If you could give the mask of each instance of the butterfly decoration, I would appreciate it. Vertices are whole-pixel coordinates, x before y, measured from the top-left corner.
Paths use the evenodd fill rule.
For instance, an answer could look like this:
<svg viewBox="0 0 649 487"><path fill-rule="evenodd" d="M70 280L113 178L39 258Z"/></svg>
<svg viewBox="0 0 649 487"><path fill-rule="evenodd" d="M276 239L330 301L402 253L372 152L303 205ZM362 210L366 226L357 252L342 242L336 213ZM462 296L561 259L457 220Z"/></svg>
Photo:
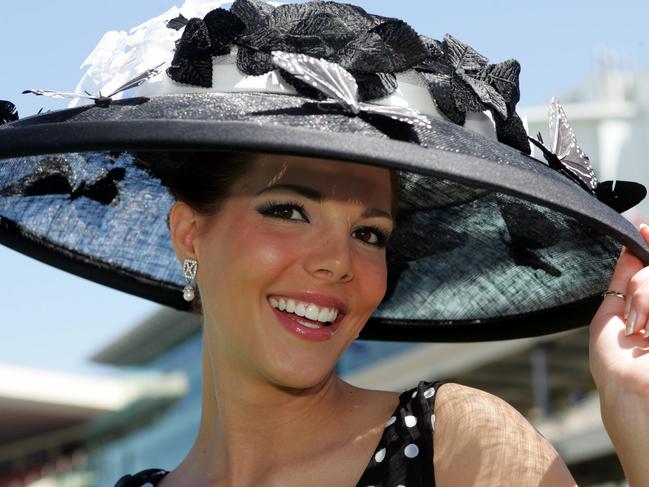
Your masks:
<svg viewBox="0 0 649 487"><path fill-rule="evenodd" d="M550 275L556 277L562 276L561 270L545 260L539 250L554 246L561 241L561 229L559 225L546 215L542 209L523 201L517 201L502 195L496 195L496 202L500 213L505 225L506 231L502 235L502 241L508 248L510 256L518 266L525 266L535 270L541 270ZM534 225L529 225L530 221L534 221Z"/></svg>
<svg viewBox="0 0 649 487"><path fill-rule="evenodd" d="M0 125L18 120L19 117L16 106L12 103L6 100L0 100Z"/></svg>
<svg viewBox="0 0 649 487"><path fill-rule="evenodd" d="M646 195L646 188L638 183L626 181L598 181L588 157L578 145L573 131L569 124L564 110L556 98L552 98L549 113L549 126L551 137L550 148L545 145L542 137L539 132L536 139L529 137L530 141L541 150L549 166L570 179L608 206L621 213L638 204Z"/></svg>
<svg viewBox="0 0 649 487"><path fill-rule="evenodd" d="M23 94L34 94L40 96L48 96L54 98L81 98L93 100L97 106L104 108L108 107L113 102L112 98L119 93L139 86L159 73L159 68L165 63L162 63L157 66L147 70L128 81L109 94L104 97L99 91L97 95L93 95L87 92L82 93L68 92L62 92L51 90L35 89L22 91Z"/></svg>
<svg viewBox="0 0 649 487"><path fill-rule="evenodd" d="M0 196L14 196L19 195L28 196L65 195L74 200L80 197L86 197L104 205L117 205L119 201L119 192L118 183L124 179L126 172L124 168L118 167L107 170L102 168L100 172L92 177L77 184L77 177L67 160L58 156L47 156L38 162L31 173L23 177L10 186L0 190Z"/></svg>
<svg viewBox="0 0 649 487"><path fill-rule="evenodd" d="M432 128L429 118L416 110L405 107L379 105L367 103L360 101L357 82L353 76L340 65L324 60L302 54L290 53L282 51L272 51L272 60L274 64L296 78L314 88L332 101L322 101L319 105L325 112L328 107L339 108L348 113L355 115L364 114L384 117L413 126L424 128Z"/></svg>
<svg viewBox="0 0 649 487"><path fill-rule="evenodd" d="M177 31L185 27L189 21L189 19L188 19L181 14L179 14L179 15L172 19L166 22L166 26L169 28Z"/></svg>

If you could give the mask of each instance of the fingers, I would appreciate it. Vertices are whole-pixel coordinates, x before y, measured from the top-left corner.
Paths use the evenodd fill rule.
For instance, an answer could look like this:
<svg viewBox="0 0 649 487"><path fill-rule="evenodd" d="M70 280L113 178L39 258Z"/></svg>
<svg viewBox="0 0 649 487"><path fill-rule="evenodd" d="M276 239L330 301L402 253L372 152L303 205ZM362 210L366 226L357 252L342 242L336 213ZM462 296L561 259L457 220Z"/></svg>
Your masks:
<svg viewBox="0 0 649 487"><path fill-rule="evenodd" d="M624 269L620 271L619 282L621 284L628 273L633 272L628 279L625 290L623 291L626 295L626 302L624 310L624 315L626 328L625 333L628 336L637 333L641 330L644 330L643 337L649 337L649 328L647 325L647 320L649 316L649 267L637 269L642 266L638 259L636 263L629 259L625 259ZM645 225L641 225L640 232L644 239L649 243L649 226ZM611 280L611 286L615 285Z"/></svg>
<svg viewBox="0 0 649 487"><path fill-rule="evenodd" d="M602 302L598 313L621 315L627 320L630 311L631 305L629 298L630 294L628 291L628 287L631 280L639 271L643 270L643 266L642 262L624 247L619 257L607 290L620 292L626 295L625 301L615 296L606 296ZM640 286L638 283L634 289ZM649 228L647 236L649 237Z"/></svg>
<svg viewBox="0 0 649 487"><path fill-rule="evenodd" d="M625 319L627 318L631 309L633 298L637 294L643 283L649 281L649 267L645 267L634 273L628 281L625 294L626 296L626 302L624 314Z"/></svg>
<svg viewBox="0 0 649 487"><path fill-rule="evenodd" d="M644 268L643 262L630 252L627 248L623 247L615 268L610 282L608 286L608 290L622 293L626 296L625 300L615 296L605 296L594 318L614 315L624 317L627 334L632 334L644 329L649 315L649 283L649 272L649 268ZM642 224L639 229L641 236L649 245L649 226ZM601 323L600 319L594 319L594 323Z"/></svg>
<svg viewBox="0 0 649 487"><path fill-rule="evenodd" d="M625 321L626 319L627 321L630 310L632 301L632 295L629 295L626 299L624 314L623 317Z"/></svg>
<svg viewBox="0 0 649 487"><path fill-rule="evenodd" d="M644 267L643 263L636 257L625 247L622 250L609 285L609 290L613 290L623 292L628 295L625 291L631 278ZM649 227L647 227L647 238L649 238Z"/></svg>
<svg viewBox="0 0 649 487"><path fill-rule="evenodd" d="M649 267L645 267L633 275L629 281L626 291L626 308L625 312L626 326L626 336L636 333L641 330L645 330L645 336L649 336L649 328L646 327L647 319L649 315Z"/></svg>

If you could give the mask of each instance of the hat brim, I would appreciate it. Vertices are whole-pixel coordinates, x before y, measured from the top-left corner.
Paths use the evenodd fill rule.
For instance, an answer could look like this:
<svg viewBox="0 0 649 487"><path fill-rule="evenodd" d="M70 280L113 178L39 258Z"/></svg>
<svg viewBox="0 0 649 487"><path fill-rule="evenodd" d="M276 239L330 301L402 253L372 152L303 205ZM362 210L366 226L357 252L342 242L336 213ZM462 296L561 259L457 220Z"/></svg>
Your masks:
<svg viewBox="0 0 649 487"><path fill-rule="evenodd" d="M649 250L633 224L564 176L539 161L509 147L443 120L431 120L432 128L415 133L418 143L392 139L368 120L340 113L320 112L312 100L295 96L248 93L177 95L117 101L107 107L87 106L28 118L0 127L0 191L16 180L17 174L8 174L20 164L33 166L39 155L107 151L234 151L294 155L375 165L423 177L415 192L425 190L428 183L484 190L482 220L489 220L507 205L525 204L523 210L554 221L566 235L579 234L568 245L531 248L544 263L553 258L552 265L561 275L562 282L555 286L543 265L520 264L512 252L478 262L473 254L455 256L469 266L498 269L507 257L514 262L505 271L493 276L496 281L521 267L520 288L528 279L533 285L516 306L499 305L484 315L460 315L461 303L444 303L444 297L455 295L471 283L466 276L452 278L457 288L443 290L437 280L426 301L431 310L424 318L418 309L396 313L394 303L385 302L364 328L361 338L409 341L451 341L492 340L539 335L586 325L600 302L622 244L649 265ZM33 257L86 278L179 309L188 309L181 295L182 282L178 272L166 275L150 273L51 238L41 228L29 225L8 208L11 198L6 198L6 207L0 206L0 242ZM475 201L428 205L426 197L418 195L421 214L436 215L449 229L454 219L467 221ZM438 249L418 260L409 258L405 277L393 286L393 301L402 303L409 293L420 298L424 290L411 287L434 285L408 274L413 268L439 255ZM588 276L574 292L565 288L581 271ZM505 226L483 230L499 237ZM433 312L442 308L452 310L444 316ZM476 309L485 307L478 296ZM506 247L512 243L507 240L496 245ZM504 283L488 293L499 293Z"/></svg>

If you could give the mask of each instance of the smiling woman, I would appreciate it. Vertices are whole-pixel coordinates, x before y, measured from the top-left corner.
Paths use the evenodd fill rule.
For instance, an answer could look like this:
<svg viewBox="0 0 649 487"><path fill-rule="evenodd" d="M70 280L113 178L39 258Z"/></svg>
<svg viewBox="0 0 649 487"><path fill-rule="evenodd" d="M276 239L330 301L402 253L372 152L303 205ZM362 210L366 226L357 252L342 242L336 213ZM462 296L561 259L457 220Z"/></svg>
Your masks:
<svg viewBox="0 0 649 487"><path fill-rule="evenodd" d="M294 171L303 165L313 166L317 161L286 156L282 157L275 157L250 154L219 152L182 152L180 153L167 153L139 154L138 157L147 164L159 164L162 160L168 166L177 168L162 178L164 183L176 200L184 203L197 213L205 217L213 216L220 211L226 198L233 195L233 191L244 191L237 188L251 178L251 173L264 174L260 169L267 170L274 165L280 165L276 173L270 178L256 195L279 193L292 194L319 204L325 199L340 198L336 190L336 185L332 186L333 195L324 199L323 193L313 187L305 185L284 183L287 169L292 166ZM269 218L310 221L305 215L304 204L285 197L282 202L271 199L264 205L256 210ZM383 170L390 179L386 195L389 200L389 207L385 210L374 208L368 208L362 213L363 218L377 221L388 220L393 224L397 212L399 187L398 171ZM370 225L354 231L356 238L364 239L369 244L385 249L389 235L386 230ZM381 194L382 186L373 184L372 180L359 180L360 185L368 190ZM199 294L194 302L193 310L202 313ZM320 169L321 173L331 166L324 161L319 162L326 164ZM357 166L361 170L372 171L371 167ZM340 164L338 170L342 171L350 165ZM297 312L304 316L306 312L298 306ZM317 181L323 174L312 174ZM274 307L279 308L279 300Z"/></svg>
<svg viewBox="0 0 649 487"><path fill-rule="evenodd" d="M373 15L353 5L319 2L274 6L255 0L237 0L228 11L209 1L170 12L133 30L127 39L107 36L89 60L89 76L102 81L109 96L78 94L91 104L7 123L0 128L0 242L58 267L177 309L198 309L203 316L202 407L198 437L184 460L174 470L151 469L119 479L118 487L213 485L575 485L567 469L549 443L506 403L485 393L455 384L421 383L401 393L356 388L336 375L335 362L356 338L411 340L489 340L545 334L592 322L591 366L601 397L603 417L632 482L645 475L649 368L632 350L643 346L649 307L649 278L641 268L649 261L649 227L639 232L619 214L643 198L645 189L633 182L599 182L578 144L559 103L552 104L553 146L542 150L548 163L531 158L528 137L517 113L519 64L512 60L495 64L449 34L441 42L418 34L404 21ZM631 429L617 411L629 411L637 421ZM34 90L38 95L69 96L46 90ZM119 99L125 91L136 88L135 96Z"/></svg>
<svg viewBox="0 0 649 487"><path fill-rule="evenodd" d="M308 364L331 369L342 352L358 334L383 297L386 286L385 244L393 226L391 215L391 178L388 170L366 166L267 155L256 162L254 171L249 171L234 183L220 211L212 217L198 214L182 203L177 203L171 213L171 233L177 255L182 259L191 258L200 262L199 285L203 292L203 310L206 321L229 323L246 337L262 342L266 351L272 350L274 334L263 339L250 332L251 323L257 323L261 334L265 329L264 325L275 313L285 328L301 338L316 340L331 339L330 357L322 362L309 360L310 350L304 350L306 363L297 368L306 371ZM318 326L318 313L332 307L339 317L328 327ZM285 361L291 354L282 340L275 355ZM282 299L290 299L296 309L270 312L279 308ZM259 302L261 315L253 319L251 304ZM221 345L231 341L218 333L223 340L216 339ZM271 298L278 299L277 308L272 307ZM249 324L236 323L241 319Z"/></svg>

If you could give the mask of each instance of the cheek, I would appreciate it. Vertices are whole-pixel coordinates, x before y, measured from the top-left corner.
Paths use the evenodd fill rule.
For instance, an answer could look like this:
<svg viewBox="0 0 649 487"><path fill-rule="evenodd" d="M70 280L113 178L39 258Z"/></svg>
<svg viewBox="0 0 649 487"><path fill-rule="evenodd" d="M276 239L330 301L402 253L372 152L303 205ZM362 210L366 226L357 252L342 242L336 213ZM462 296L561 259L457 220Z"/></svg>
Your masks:
<svg viewBox="0 0 649 487"><path fill-rule="evenodd" d="M383 256L361 259L360 258L357 267L357 275L362 292L363 300L365 305L372 308L372 311L379 305L385 294L387 285L387 271L384 253Z"/></svg>
<svg viewBox="0 0 649 487"><path fill-rule="evenodd" d="M286 282L286 276L295 269L295 260L299 254L300 243L298 238L283 235L265 225L244 217L224 222L209 235L203 246L205 264L200 275L201 296L205 313L215 325L212 329L214 340L231 350L238 350L244 357L245 351L265 347L260 341L261 333L250 333L255 324L263 321L259 313L263 313L267 294L277 289L277 282Z"/></svg>
<svg viewBox="0 0 649 487"><path fill-rule="evenodd" d="M227 232L230 237L225 243L226 249L218 258L222 269L228 269L229 281L236 280L237 285L254 285L251 289L264 290L265 286L270 285L284 270L292 265L299 256L301 245L300 239L295 236L289 236L265 225L254 221L248 222L243 221Z"/></svg>

